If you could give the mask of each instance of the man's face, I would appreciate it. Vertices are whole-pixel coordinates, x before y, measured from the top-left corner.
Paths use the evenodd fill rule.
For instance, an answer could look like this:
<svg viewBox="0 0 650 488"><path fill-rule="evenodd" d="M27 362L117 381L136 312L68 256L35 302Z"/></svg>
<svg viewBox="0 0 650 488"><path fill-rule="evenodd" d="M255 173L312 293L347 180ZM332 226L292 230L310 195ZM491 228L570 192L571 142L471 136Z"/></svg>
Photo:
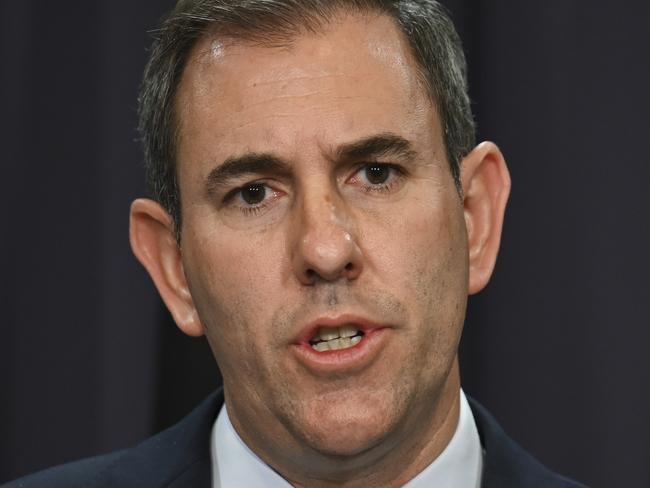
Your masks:
<svg viewBox="0 0 650 488"><path fill-rule="evenodd" d="M269 48L207 38L198 43L183 76L177 101L180 130L178 169L183 218L181 256L191 295L224 378L227 405L235 426L247 442L271 445L281 440L326 454L356 454L379 445L394 445L411 431L425 428L438 399L447 391L463 321L467 294L467 243L462 207L446 159L439 117L418 80L413 59L393 22L384 16L349 17L326 28L322 34L298 36L288 47ZM340 332L362 338L325 342Z"/></svg>

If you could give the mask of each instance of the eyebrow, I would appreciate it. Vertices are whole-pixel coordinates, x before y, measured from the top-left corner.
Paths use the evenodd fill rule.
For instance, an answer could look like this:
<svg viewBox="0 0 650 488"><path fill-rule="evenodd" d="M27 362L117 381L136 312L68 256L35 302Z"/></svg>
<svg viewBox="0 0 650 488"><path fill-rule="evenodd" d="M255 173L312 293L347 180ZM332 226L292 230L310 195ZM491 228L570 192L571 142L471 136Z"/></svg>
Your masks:
<svg viewBox="0 0 650 488"><path fill-rule="evenodd" d="M206 188L209 195L221 188L228 187L232 181L245 175L270 174L289 179L293 173L290 163L270 153L248 153L243 155L226 159L223 163L211 170L206 179ZM391 156L409 160L415 159L416 155L410 142L404 138L393 133L383 133L364 138L350 143L346 143L336 148L333 152L333 160L338 161L351 161L377 158L383 156Z"/></svg>
<svg viewBox="0 0 650 488"><path fill-rule="evenodd" d="M283 160L271 154L265 153L249 153L242 156L228 158L222 164L211 170L206 179L206 187L209 194L220 188L227 187L232 180L248 174L273 174L284 177L289 177L292 173L290 166Z"/></svg>
<svg viewBox="0 0 650 488"><path fill-rule="evenodd" d="M376 158L382 156L391 156L398 157L409 160L415 159L416 153L411 144L407 139L393 133L383 133L381 134L372 136L350 143L345 144L336 149L335 155L337 160L356 160L368 158Z"/></svg>

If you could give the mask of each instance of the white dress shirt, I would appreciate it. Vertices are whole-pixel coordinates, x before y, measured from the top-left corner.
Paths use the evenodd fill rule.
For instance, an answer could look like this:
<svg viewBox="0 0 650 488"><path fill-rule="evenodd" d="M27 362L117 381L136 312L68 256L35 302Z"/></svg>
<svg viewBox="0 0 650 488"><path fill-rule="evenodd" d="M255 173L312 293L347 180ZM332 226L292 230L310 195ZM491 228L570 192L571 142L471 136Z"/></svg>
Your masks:
<svg viewBox="0 0 650 488"><path fill-rule="evenodd" d="M212 481L213 488L291 488L290 484L264 462L244 443L235 430L228 416L228 412L224 404L214 424L211 435ZM429 488L433 486L440 488L480 488L483 460L483 455L477 428L465 395L461 389L460 394L460 412L458 425L450 442L439 456L413 479L406 483L405 488Z"/></svg>

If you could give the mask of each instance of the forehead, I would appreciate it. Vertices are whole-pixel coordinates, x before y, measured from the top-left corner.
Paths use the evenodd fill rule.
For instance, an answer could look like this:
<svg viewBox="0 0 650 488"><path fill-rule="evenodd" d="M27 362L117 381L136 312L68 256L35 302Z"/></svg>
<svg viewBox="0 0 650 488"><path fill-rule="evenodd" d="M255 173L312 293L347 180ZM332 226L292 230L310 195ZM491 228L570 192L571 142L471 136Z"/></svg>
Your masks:
<svg viewBox="0 0 650 488"><path fill-rule="evenodd" d="M377 14L340 15L316 34L300 34L282 47L269 47L207 36L196 44L182 77L177 97L176 113L179 129L178 160L182 170L183 161L197 162L207 159L224 158L240 152L304 152L311 147L325 148L381 132L397 133L408 139L441 143L438 117L420 80L417 68L406 41L391 18Z"/></svg>

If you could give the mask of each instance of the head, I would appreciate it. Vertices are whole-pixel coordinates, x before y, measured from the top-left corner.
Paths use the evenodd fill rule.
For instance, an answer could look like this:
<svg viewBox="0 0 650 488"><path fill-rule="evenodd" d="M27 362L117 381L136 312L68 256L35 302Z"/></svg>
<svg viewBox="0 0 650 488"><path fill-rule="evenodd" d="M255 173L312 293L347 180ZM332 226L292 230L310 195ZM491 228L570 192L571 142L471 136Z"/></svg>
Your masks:
<svg viewBox="0 0 650 488"><path fill-rule="evenodd" d="M495 145L486 142L474 148L473 125L467 97L462 50L450 21L435 1L181 1L158 35L142 88L141 112L148 176L154 199L133 202L130 239L135 253L148 270L179 327L189 335L206 335L223 374L227 407L238 433L266 461L295 483L345 480L383 476L377 466L400 455L404 464L430 461L452 429L459 385L456 355L468 296L486 285L495 262L509 182L504 160ZM338 334L357 338L330 339Z"/></svg>
<svg viewBox="0 0 650 488"><path fill-rule="evenodd" d="M233 40L238 39L269 46L283 44L301 34L318 31L340 12L372 12L390 17L403 36L415 63L417 74L424 90L438 109L448 162L456 184L460 190L460 161L475 145L474 124L467 91L466 64L460 40L444 8L435 1L338 0L276 1L241 2L223 1L180 1L158 32L145 73L140 95L140 129L144 146L146 174L149 190L153 198L160 202L172 217L179 238L182 218L177 173L178 120L175 101L182 74L191 52L197 41L209 33Z"/></svg>

